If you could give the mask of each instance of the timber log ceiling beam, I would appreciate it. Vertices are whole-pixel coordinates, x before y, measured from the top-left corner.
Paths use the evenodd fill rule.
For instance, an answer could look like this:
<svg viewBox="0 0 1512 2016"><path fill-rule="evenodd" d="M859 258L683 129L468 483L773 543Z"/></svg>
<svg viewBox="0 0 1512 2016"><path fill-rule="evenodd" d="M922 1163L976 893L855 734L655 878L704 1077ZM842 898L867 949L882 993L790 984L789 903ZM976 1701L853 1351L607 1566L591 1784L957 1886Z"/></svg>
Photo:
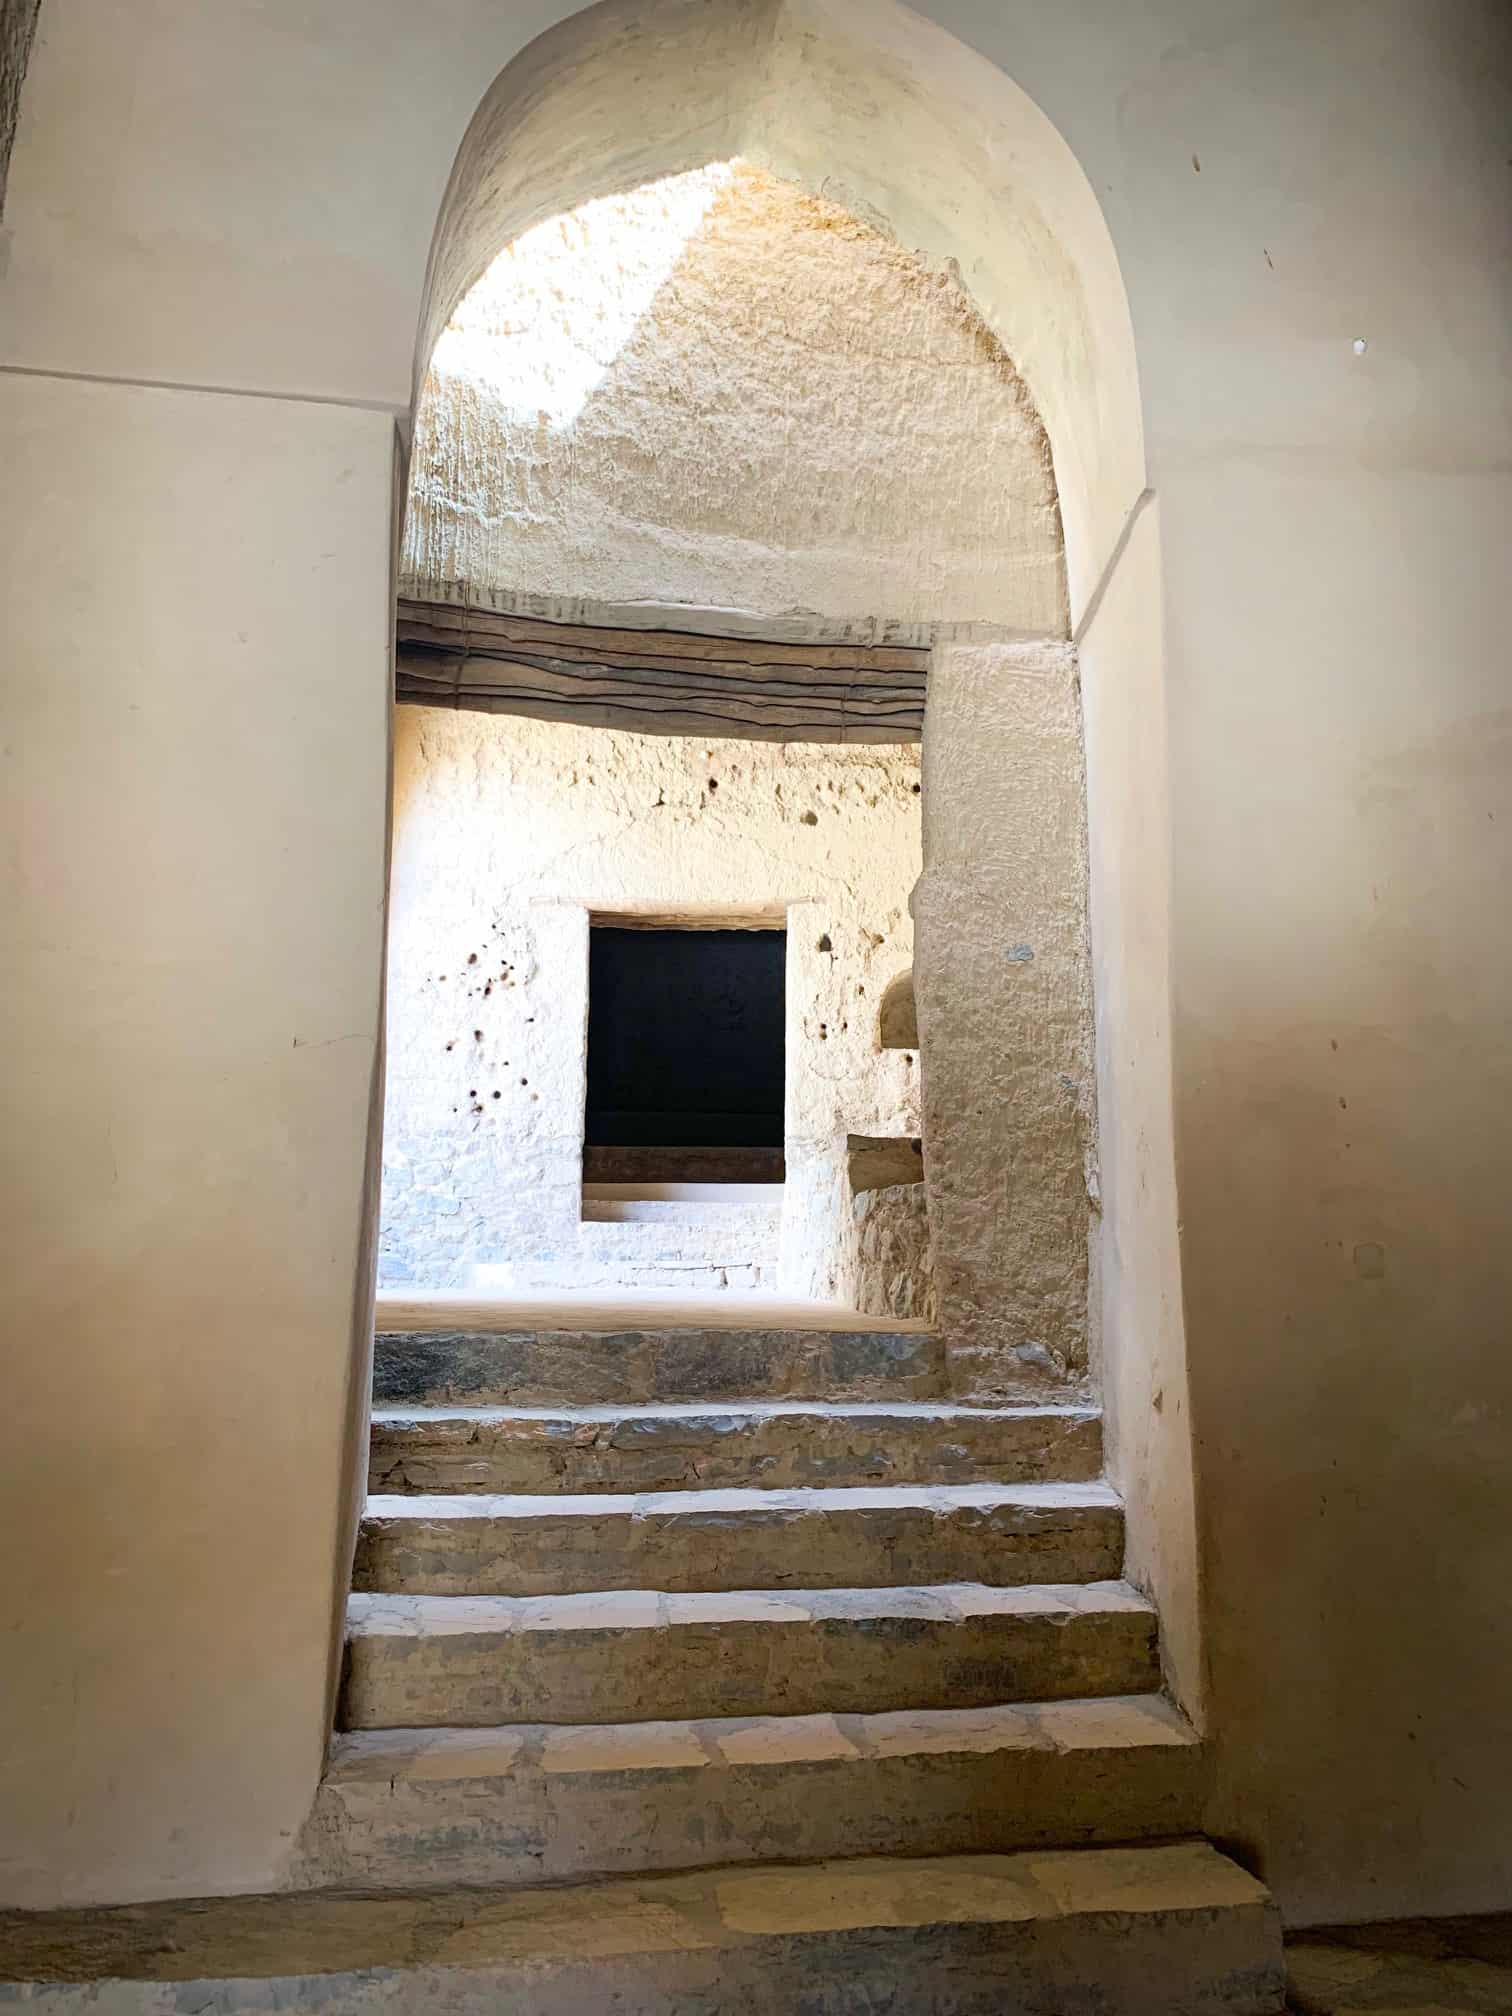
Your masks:
<svg viewBox="0 0 1512 2016"><path fill-rule="evenodd" d="M779 641L568 623L400 598L397 613L396 699L402 702L517 715L644 733L844 744L894 744L920 741L929 654L927 647Z"/></svg>

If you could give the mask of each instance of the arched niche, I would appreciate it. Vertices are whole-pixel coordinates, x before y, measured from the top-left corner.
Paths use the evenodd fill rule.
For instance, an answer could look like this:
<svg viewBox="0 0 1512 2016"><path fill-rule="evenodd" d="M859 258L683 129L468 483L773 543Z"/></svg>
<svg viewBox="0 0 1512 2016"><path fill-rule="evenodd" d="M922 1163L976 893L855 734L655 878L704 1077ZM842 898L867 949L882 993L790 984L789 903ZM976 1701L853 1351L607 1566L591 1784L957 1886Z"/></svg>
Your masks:
<svg viewBox="0 0 1512 2016"><path fill-rule="evenodd" d="M913 969L909 968L896 976L886 989L880 1005L878 1019L878 1043L882 1049L917 1050L919 1046L918 1022L914 986Z"/></svg>

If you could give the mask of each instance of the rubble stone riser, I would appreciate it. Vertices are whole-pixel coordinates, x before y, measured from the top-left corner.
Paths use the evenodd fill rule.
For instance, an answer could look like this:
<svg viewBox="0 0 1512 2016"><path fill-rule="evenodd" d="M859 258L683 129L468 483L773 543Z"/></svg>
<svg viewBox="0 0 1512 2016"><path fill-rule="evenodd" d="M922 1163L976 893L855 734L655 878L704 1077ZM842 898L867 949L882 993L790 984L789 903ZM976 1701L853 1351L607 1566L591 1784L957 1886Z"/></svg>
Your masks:
<svg viewBox="0 0 1512 2016"><path fill-rule="evenodd" d="M691 1328L641 1332L383 1333L376 1339L373 1399L378 1408L427 1405L552 1406L757 1399L927 1399L943 1388L943 1352L939 1338L921 1331L747 1331Z"/></svg>
<svg viewBox="0 0 1512 2016"><path fill-rule="evenodd" d="M520 1722L589 1723L735 1716L873 1713L905 1708L968 1708L998 1703L1148 1692L1160 1686L1154 1614L1129 1610L1112 1614L987 1615L963 1619L878 1617L698 1622L628 1630L569 1629L408 1635L355 1633L349 1639L340 1720L347 1729L481 1727Z"/></svg>
<svg viewBox="0 0 1512 2016"><path fill-rule="evenodd" d="M1051 1509L1009 1504L990 1509L866 1506L838 1510L774 1508L770 1511L550 1512L501 1519L369 1513L362 1522L354 1570L356 1590L431 1595L538 1595L648 1589L680 1592L758 1589L875 1588L960 1581L1000 1586L1098 1581L1119 1575L1123 1556L1123 1510L1113 1504Z"/></svg>
<svg viewBox="0 0 1512 2016"><path fill-rule="evenodd" d="M1005 1414L961 1409L926 1415L868 1415L815 1409L805 1413L707 1412L695 1416L629 1415L603 1420L567 1413L487 1419L444 1413L375 1418L371 1431L370 1488L375 1492L627 1492L749 1485L775 1488L816 1485L1066 1481L1089 1481L1101 1474L1101 1421L1094 1412Z"/></svg>
<svg viewBox="0 0 1512 2016"><path fill-rule="evenodd" d="M703 1866L895 1853L902 1839L911 1854L979 1853L1052 1845L1073 1846L1177 1836L1201 1825L1202 1752L1192 1745L1060 1754L1046 1748L810 1761L781 1765L555 1773L522 1770L494 1780L326 1785L320 1795L301 1881L313 1886L402 1887L429 1882L522 1885Z"/></svg>

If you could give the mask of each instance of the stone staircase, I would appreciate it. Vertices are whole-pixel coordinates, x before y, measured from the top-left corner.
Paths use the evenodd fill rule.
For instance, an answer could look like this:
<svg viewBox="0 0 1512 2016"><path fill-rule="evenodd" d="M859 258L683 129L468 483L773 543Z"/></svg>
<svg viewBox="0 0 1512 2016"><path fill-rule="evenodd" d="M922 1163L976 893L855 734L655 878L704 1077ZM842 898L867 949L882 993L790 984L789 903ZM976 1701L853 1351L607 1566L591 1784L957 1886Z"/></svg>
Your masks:
<svg viewBox="0 0 1512 2016"><path fill-rule="evenodd" d="M945 1400L940 1342L919 1327L499 1328L394 1331L377 1337L370 1493L357 1550L338 1726L324 1783L282 1894L0 1918L0 2003L40 2015L195 2016L435 2016L794 2016L1271 2016L1284 2005L1279 1921L1265 1889L1200 1839L1201 1746L1160 1690L1156 1615L1122 1576L1122 1508L1101 1474L1099 1415L1085 1406L968 1407Z"/></svg>
<svg viewBox="0 0 1512 2016"><path fill-rule="evenodd" d="M1157 1620L1149 1601L1122 1579L1123 1508L1103 1478L1099 1413L1086 1405L972 1407L946 1401L940 1340L920 1327L735 1329L694 1324L640 1329L403 1330L377 1338L369 1497L357 1549L339 1727L297 1880L312 1887L519 1886L836 1857L952 1856L1170 1839L1200 1826L1201 1746L1160 1690Z"/></svg>

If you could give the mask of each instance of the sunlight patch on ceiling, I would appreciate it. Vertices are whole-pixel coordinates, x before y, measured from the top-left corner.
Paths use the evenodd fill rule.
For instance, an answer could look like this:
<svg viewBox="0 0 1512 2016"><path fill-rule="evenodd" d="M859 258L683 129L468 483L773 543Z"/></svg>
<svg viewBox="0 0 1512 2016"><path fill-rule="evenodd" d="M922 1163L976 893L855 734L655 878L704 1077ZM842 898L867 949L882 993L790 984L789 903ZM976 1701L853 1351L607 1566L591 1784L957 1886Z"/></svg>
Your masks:
<svg viewBox="0 0 1512 2016"><path fill-rule="evenodd" d="M570 427L610 370L738 165L721 162L642 186L628 194L593 200L531 228L502 251L460 304L432 354L431 372L484 386L510 414L560 430Z"/></svg>

